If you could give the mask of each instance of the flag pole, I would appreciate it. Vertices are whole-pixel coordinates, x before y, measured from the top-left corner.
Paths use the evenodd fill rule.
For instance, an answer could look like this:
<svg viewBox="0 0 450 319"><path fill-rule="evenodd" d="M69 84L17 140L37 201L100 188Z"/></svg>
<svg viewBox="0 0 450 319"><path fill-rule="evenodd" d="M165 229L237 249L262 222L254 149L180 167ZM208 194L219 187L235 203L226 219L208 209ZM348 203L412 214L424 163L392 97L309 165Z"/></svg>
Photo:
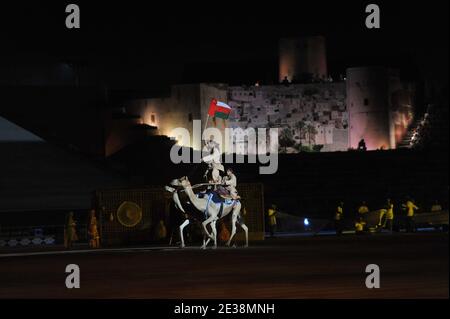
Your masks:
<svg viewBox="0 0 450 319"><path fill-rule="evenodd" d="M202 134L202 138L203 136L203 134L205 130L206 130L210 115L209 114L208 112L204 127Z"/></svg>
<svg viewBox="0 0 450 319"><path fill-rule="evenodd" d="M210 104L210 106L208 110L206 121L204 126L204 130L202 131L205 131L207 127L208 122L210 115L211 111L214 115L215 113L215 112L217 101L215 98L212 98Z"/></svg>

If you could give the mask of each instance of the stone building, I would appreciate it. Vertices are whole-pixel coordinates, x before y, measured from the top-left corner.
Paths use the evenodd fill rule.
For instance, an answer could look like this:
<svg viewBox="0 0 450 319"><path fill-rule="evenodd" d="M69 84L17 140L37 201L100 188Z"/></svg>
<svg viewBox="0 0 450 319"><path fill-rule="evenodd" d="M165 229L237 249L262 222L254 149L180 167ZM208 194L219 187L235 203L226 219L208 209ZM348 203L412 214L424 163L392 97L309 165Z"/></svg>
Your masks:
<svg viewBox="0 0 450 319"><path fill-rule="evenodd" d="M389 69L382 67L364 67L362 68L349 68L347 71L347 102L349 110L349 121L350 125L349 142L349 147L356 148L360 140L364 138L368 149L391 149L395 148L402 138L413 118L413 109L414 87L410 84L401 82L398 73L394 70Z"/></svg>
<svg viewBox="0 0 450 319"><path fill-rule="evenodd" d="M278 128L280 145L279 152L296 153L302 151L320 151L324 152L343 151L357 147L360 140L365 139L368 150L396 148L406 131L413 118L414 87L407 83L403 83L395 71L381 67L348 68L346 81L338 82L327 81L314 83L243 86L229 86L225 84L208 84L172 85L170 97L132 100L126 103L126 111L140 117L144 123L157 127L157 134L169 136L174 139L179 139L171 133L173 129L179 127L186 128L194 138L193 120L201 120L203 128L211 99L215 98L229 104L233 110L227 122L220 119L210 119L205 127L217 127L224 135L224 128L241 129ZM187 141L178 140L181 145L200 150L201 144L198 138ZM222 151L227 152L231 150L225 148L225 141L222 140ZM244 149L253 152L245 140Z"/></svg>
<svg viewBox="0 0 450 319"><path fill-rule="evenodd" d="M17 72L12 83L3 83L2 95L4 99L1 115L46 140L67 145L97 158L107 158L129 145L149 135L162 135L178 140L178 144L200 149L201 141L193 138L195 120L202 120L201 129L205 123L210 102L212 98L228 103L233 110L228 121L210 119L206 126L219 128L223 132L225 127L238 128L278 128L280 136L280 151L292 153L302 151L343 151L355 147L363 137L369 150L396 148L413 120L414 86L403 82L395 71L384 67L360 67L348 69L346 80L334 81L328 77L325 38L317 37L282 39L279 43L279 78L282 83L276 85L232 86L222 83L177 84L160 92L148 92L118 97L102 87L92 86L95 81L86 86L78 86L73 66L62 64L49 67L44 71L36 69L37 76L33 77L33 70L2 67L6 74ZM187 129L192 138L185 141L171 133L178 126ZM25 112L21 111L23 105L39 105L39 108L31 108ZM61 86L55 87L58 82Z"/></svg>
<svg viewBox="0 0 450 319"><path fill-rule="evenodd" d="M193 120L199 119L205 122L210 100L215 98L229 104L233 109L227 124L222 120L209 120L207 127L214 126L223 131L226 126L235 129L279 128L280 152L296 153L302 151L344 151L357 148L359 141L364 138L368 150L397 148L413 119L413 106L415 88L412 84L402 82L397 71L383 67L354 67L347 69L347 77L336 83L328 77L325 39L321 36L281 39L279 43L279 85L231 86L224 84L208 84L178 85L172 86L170 96L163 98L144 99L127 102L127 111L141 117L146 124L158 126L158 133L178 139L169 132L176 127L184 127L193 133ZM179 141L183 145L200 149L199 141ZM244 141L244 148L251 152L248 141Z"/></svg>
<svg viewBox="0 0 450 319"><path fill-rule="evenodd" d="M323 151L331 151L348 150L347 137L348 115L346 108L346 100L345 83L319 83L315 84L308 84L278 85L251 87L228 87L228 103L233 109L229 125L233 127L240 127L244 129L251 127L278 127L280 131L289 130L292 137L292 143L285 150L291 152L298 152L304 147L311 148L315 145L322 145Z"/></svg>

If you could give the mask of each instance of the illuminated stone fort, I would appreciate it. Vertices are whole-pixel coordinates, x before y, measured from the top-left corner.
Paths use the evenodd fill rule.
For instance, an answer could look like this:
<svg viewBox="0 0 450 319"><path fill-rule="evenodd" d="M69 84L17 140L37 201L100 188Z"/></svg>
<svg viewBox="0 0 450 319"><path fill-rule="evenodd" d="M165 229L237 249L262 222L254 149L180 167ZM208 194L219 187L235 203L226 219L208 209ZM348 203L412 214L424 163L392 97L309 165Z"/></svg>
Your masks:
<svg viewBox="0 0 450 319"><path fill-rule="evenodd" d="M302 151L344 151L357 148L359 141L364 138L368 150L383 149L393 149L397 147L413 118L414 86L401 81L398 73L394 70L383 67L355 67L347 69L345 78L335 81L328 76L325 41L323 36L297 39L281 39L279 45L279 85L229 86L225 84L210 84L176 85L172 86L170 96L165 98L142 99L129 101L125 107L127 112L139 115L144 123L157 127L158 134L172 137L171 130L177 127L185 127L192 133L192 120L199 119L205 122L210 100L214 98L228 103L232 108L230 119L226 125L233 128L278 128L280 136L280 151L290 153ZM220 120L209 122L209 127L213 126L223 130L225 124ZM187 146L200 149L200 144L196 141Z"/></svg>
<svg viewBox="0 0 450 319"><path fill-rule="evenodd" d="M106 158L146 136L166 136L177 140L171 133L174 128L181 127L188 129L192 135L193 120L205 122L209 105L212 98L228 103L233 108L229 120L209 120L208 127L216 127L222 130L225 126L233 128L279 128L280 152L293 153L304 151L319 151L323 152L342 151L356 148L360 140L364 139L368 150L397 148L412 121L415 97L415 85L401 81L397 71L383 67L351 67L338 79L332 79L328 73L326 43L323 37L283 39L279 40L278 84L256 83L252 85L231 86L225 83L177 84L161 91L135 95L117 96L97 84L96 77L86 77L83 87L78 85L78 79L85 73L78 74L74 68L64 63L51 67L42 66L37 69L4 65L1 68L6 76L0 77L0 84L6 85L2 93L6 102L2 106L2 116L46 140L69 146L91 156ZM201 141L191 141L182 145L200 149ZM40 105L23 112L24 105Z"/></svg>

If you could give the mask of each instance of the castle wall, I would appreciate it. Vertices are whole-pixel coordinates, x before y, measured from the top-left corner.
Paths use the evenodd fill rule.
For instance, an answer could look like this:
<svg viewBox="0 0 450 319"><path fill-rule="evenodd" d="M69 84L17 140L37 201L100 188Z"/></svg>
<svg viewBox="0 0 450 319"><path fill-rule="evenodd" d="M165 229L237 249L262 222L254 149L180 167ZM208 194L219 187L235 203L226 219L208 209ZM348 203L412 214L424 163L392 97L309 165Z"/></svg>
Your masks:
<svg viewBox="0 0 450 319"><path fill-rule="evenodd" d="M126 109L127 113L140 116L143 123L157 127L157 134L161 135L165 135L178 140L178 144L183 146L192 147L197 150L201 149L202 145L200 140L194 138L193 120L201 120L201 129L204 130L207 114L211 99L214 98L227 103L227 86L222 84L203 84L173 85L169 96L164 98L140 99L127 102ZM184 142L176 136L173 136L172 130L176 128L186 128L190 134L190 142ZM207 127L217 127L223 131L223 123L219 123L220 119L215 120L209 119Z"/></svg>
<svg viewBox="0 0 450 319"><path fill-rule="evenodd" d="M402 140L414 118L414 112L413 108L414 102L415 88L413 84L401 82L398 74L391 72L389 80L389 103L390 101L389 123L390 137L391 145L397 146Z"/></svg>
<svg viewBox="0 0 450 319"><path fill-rule="evenodd" d="M157 134L161 135L165 135L178 140L180 138L172 135L172 130L180 127L185 128L189 131L191 138L193 135L193 120L201 118L200 107L200 85L196 84L189 85L175 85L171 87L171 93L169 97L162 98L142 99L132 100L127 102L125 108L127 113L140 116L143 123L149 125L157 127ZM199 147L199 145L192 145L192 137L190 143L180 141L179 144L183 146L190 146Z"/></svg>
<svg viewBox="0 0 450 319"><path fill-rule="evenodd" d="M349 113L349 143L351 148L357 148L360 140L364 139L368 150L373 150L382 148L387 149L395 147L392 143L390 134L389 111L389 76L387 68L377 67L365 67L363 68L353 68L347 69L347 101Z"/></svg>
<svg viewBox="0 0 450 319"><path fill-rule="evenodd" d="M345 83L319 83L317 84L296 84L287 86L283 85L240 87L242 86L228 87L228 102L233 110L230 117L229 126L233 128L278 128L280 136L287 140L287 146L280 145L280 152L297 153L305 147L311 149L320 144L323 150L332 151L342 151L347 150L348 146L346 135L348 120L346 104L346 94Z"/></svg>
<svg viewBox="0 0 450 319"><path fill-rule="evenodd" d="M259 146L250 146L247 139L239 145L234 142L232 150L225 147L225 128L238 129L279 128L280 153L296 153L302 151L320 151L325 152L346 151L349 147L356 148L363 137L369 150L394 148L403 135L411 120L411 93L395 74L384 68L352 68L347 71L347 82L331 82L284 85L252 86L229 86L221 84L176 85L172 87L170 96L165 98L133 100L126 105L127 113L139 115L144 123L157 127L158 134L178 138L170 133L176 127L185 127L193 138L193 120L201 120L201 128L203 132L211 99L215 99L229 104L232 108L231 117L227 120L209 118L206 127L220 129L222 140L214 139L221 144L223 152L235 151L240 147L247 153L259 153ZM200 150L202 146L200 139L178 144ZM268 146L271 141L267 139Z"/></svg>

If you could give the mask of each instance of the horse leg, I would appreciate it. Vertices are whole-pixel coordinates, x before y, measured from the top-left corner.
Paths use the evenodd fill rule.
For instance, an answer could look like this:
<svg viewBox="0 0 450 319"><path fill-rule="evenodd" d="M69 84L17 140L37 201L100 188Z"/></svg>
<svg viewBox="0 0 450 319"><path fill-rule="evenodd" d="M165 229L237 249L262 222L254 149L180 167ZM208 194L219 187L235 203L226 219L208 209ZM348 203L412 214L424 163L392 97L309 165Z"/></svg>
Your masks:
<svg viewBox="0 0 450 319"><path fill-rule="evenodd" d="M186 219L179 227L181 243L181 248L184 248L185 246L184 240L183 229L190 223L189 219Z"/></svg>
<svg viewBox="0 0 450 319"><path fill-rule="evenodd" d="M173 200L175 204L175 207L181 211L185 214L187 213L185 211L181 204L181 201L180 201L178 193L175 191L173 194Z"/></svg>
<svg viewBox="0 0 450 319"><path fill-rule="evenodd" d="M239 216L238 221L239 224L244 231L245 232L245 236L246 242L245 247L248 247L248 228L243 221L241 216Z"/></svg>
<svg viewBox="0 0 450 319"><path fill-rule="evenodd" d="M208 239L205 233L203 236L203 246L202 244L201 249L206 249L206 248L209 243L211 239L209 237Z"/></svg>
<svg viewBox="0 0 450 319"><path fill-rule="evenodd" d="M210 225L211 225L212 232L214 239L214 248L217 248L217 241L216 224L216 220L215 220L213 221L212 221ZM202 249L206 249L207 246L211 240L211 238L207 238L206 240L206 235L204 235L203 240L203 244L201 247Z"/></svg>
<svg viewBox="0 0 450 319"><path fill-rule="evenodd" d="M212 248L216 249L217 247L217 235L216 220L215 220L211 223L211 227L214 239L214 247Z"/></svg>
<svg viewBox="0 0 450 319"><path fill-rule="evenodd" d="M208 244L210 240L209 237L207 241L206 239L206 235L204 233L203 238L203 246L202 244L201 249L206 249L207 244Z"/></svg>
<svg viewBox="0 0 450 319"><path fill-rule="evenodd" d="M236 226L237 218L237 214L233 213L232 218L232 223L231 221L232 229L229 240L227 241L226 246L230 246L231 241L233 238L236 232Z"/></svg>
<svg viewBox="0 0 450 319"><path fill-rule="evenodd" d="M212 215L214 216L211 216L204 221L202 223L204 233L211 239L214 239L210 233L209 233L207 229L207 225L214 221L215 221L216 217L216 216Z"/></svg>

